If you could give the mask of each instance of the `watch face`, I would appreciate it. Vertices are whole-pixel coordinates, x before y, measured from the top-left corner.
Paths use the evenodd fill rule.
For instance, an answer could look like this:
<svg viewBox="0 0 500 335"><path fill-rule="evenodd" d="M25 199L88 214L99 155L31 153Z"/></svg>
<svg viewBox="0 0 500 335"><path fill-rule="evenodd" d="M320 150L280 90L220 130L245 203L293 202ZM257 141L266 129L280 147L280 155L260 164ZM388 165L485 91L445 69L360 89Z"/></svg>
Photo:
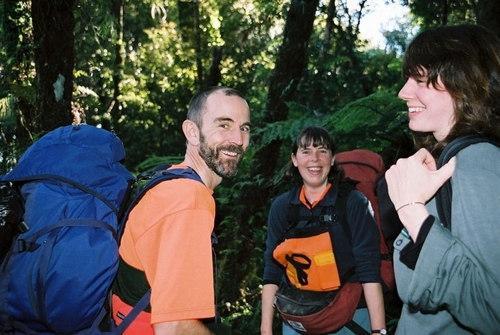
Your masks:
<svg viewBox="0 0 500 335"><path fill-rule="evenodd" d="M381 329L380 333L383 335L387 335L387 333L386 329Z"/></svg>

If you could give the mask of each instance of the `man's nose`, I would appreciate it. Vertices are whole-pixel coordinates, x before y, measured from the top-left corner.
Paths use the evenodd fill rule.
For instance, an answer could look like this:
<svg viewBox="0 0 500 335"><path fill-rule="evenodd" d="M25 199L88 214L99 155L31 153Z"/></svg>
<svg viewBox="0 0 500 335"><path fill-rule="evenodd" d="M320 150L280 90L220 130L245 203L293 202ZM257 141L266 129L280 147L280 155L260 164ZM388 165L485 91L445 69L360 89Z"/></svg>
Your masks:
<svg viewBox="0 0 500 335"><path fill-rule="evenodd" d="M242 146L244 141L242 131L238 129L236 129L231 132L231 142L235 144L235 145Z"/></svg>

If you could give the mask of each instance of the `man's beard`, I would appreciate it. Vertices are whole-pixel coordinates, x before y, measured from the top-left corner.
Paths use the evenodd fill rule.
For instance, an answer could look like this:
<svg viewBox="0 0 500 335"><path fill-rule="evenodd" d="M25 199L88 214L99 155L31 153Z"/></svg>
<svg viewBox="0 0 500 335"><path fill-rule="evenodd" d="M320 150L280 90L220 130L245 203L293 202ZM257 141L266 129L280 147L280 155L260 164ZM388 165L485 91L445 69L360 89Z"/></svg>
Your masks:
<svg viewBox="0 0 500 335"><path fill-rule="evenodd" d="M243 157L244 151L241 147L232 145L226 146L225 147L211 148L209 147L203 134L200 134L200 139L199 154L204 160L208 167L221 177L226 178L233 177L237 174L239 165ZM231 159L223 160L220 156L220 151L226 151L238 153L239 157L236 159Z"/></svg>

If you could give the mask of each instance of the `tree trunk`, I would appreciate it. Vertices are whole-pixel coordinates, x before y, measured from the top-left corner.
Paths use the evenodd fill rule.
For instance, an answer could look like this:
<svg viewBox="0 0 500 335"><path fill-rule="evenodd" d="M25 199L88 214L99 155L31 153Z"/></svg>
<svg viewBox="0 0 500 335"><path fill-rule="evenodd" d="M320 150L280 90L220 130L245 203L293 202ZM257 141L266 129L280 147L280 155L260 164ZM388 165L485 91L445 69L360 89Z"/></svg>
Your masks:
<svg viewBox="0 0 500 335"><path fill-rule="evenodd" d="M15 129L3 128L9 139L9 148L13 147L15 142L19 148L24 148L33 142L33 137L35 110L31 97L31 92L33 79L32 74L34 71L32 64L33 50L33 40L31 31L25 28L25 24L31 16L31 11L29 4L25 4L22 0L4 0L1 9L0 15L2 28L0 30L2 34L2 47L4 48L5 56L0 63L2 67L0 86L0 90L5 96L10 93L12 97L10 100L11 107L10 108L15 118ZM6 147L1 147L5 160L12 152ZM4 136L1 139L6 140Z"/></svg>
<svg viewBox="0 0 500 335"><path fill-rule="evenodd" d="M217 86L221 80L222 77L220 68L223 54L223 50L221 46L214 46L212 53L212 59L210 68L205 80L204 87Z"/></svg>
<svg viewBox="0 0 500 335"><path fill-rule="evenodd" d="M309 40L312 32L315 15L318 6L319 0L292 0L290 6L284 32L284 38L277 57L275 68L271 76L270 80L266 110L263 114L263 122L266 124L287 120L288 112L287 102L292 101L300 80L307 65L308 60L307 56ZM277 157L275 153L279 152L281 144L281 140L274 140L269 144L258 149L254 157L254 163L251 175L253 177L261 175L265 178L271 177L275 172Z"/></svg>
<svg viewBox="0 0 500 335"><path fill-rule="evenodd" d="M334 20L337 16L336 5L336 0L329 0L325 31L324 36L323 42L320 50L319 57L320 61L324 60L326 55L330 49L331 45L332 33L335 26Z"/></svg>
<svg viewBox="0 0 500 335"><path fill-rule="evenodd" d="M201 38L200 15L200 6L198 0L194 0L194 14L193 12L195 24L194 30L195 34L195 48L196 56L197 78L197 85L198 89L202 89L203 77L202 55L201 44Z"/></svg>
<svg viewBox="0 0 500 335"><path fill-rule="evenodd" d="M74 59L74 19L73 14L74 0L40 0L32 2L32 10L33 30L35 49L34 56L36 72L36 79L35 83L37 104L38 109L35 116L36 132L42 132L49 131L59 126L71 124L73 119L71 111Z"/></svg>
<svg viewBox="0 0 500 335"><path fill-rule="evenodd" d="M112 8L111 12L113 16L117 32L117 38L115 46L115 66L113 76L113 99L110 104L109 108L111 116L111 123L108 127L112 129L122 115L122 110L120 107L120 103L119 98L121 94L121 84L123 80L126 53L124 37L124 0L112 0L111 4ZM103 128L107 128L104 125Z"/></svg>
<svg viewBox="0 0 500 335"><path fill-rule="evenodd" d="M500 39L500 19L499 21L500 13L500 7L497 0L479 0L477 6L477 23L489 29Z"/></svg>
<svg viewBox="0 0 500 335"><path fill-rule="evenodd" d="M448 13L448 1L446 0L441 0L441 8L440 23L442 26L446 26L447 25Z"/></svg>

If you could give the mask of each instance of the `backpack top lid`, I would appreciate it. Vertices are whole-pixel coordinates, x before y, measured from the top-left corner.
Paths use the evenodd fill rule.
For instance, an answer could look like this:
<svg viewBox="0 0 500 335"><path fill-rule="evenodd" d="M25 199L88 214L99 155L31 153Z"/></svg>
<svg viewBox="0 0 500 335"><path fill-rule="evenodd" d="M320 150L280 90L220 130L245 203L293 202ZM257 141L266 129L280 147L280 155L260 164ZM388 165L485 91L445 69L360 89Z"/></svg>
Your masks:
<svg viewBox="0 0 500 335"><path fill-rule="evenodd" d="M347 177L361 182L366 181L375 181L385 174L385 165L383 159L379 154L369 150L361 149L354 149L354 150L337 153L335 157L336 162L343 166L350 165L349 168L344 168Z"/></svg>
<svg viewBox="0 0 500 335"><path fill-rule="evenodd" d="M77 125L62 126L46 134L31 145L21 157L16 167L1 179L8 181L27 181L31 180L53 178L74 184L79 184L104 196L114 202L117 209L124 195L122 193L129 181L136 179L121 163L125 156L123 144L119 138L109 131L85 124Z"/></svg>

